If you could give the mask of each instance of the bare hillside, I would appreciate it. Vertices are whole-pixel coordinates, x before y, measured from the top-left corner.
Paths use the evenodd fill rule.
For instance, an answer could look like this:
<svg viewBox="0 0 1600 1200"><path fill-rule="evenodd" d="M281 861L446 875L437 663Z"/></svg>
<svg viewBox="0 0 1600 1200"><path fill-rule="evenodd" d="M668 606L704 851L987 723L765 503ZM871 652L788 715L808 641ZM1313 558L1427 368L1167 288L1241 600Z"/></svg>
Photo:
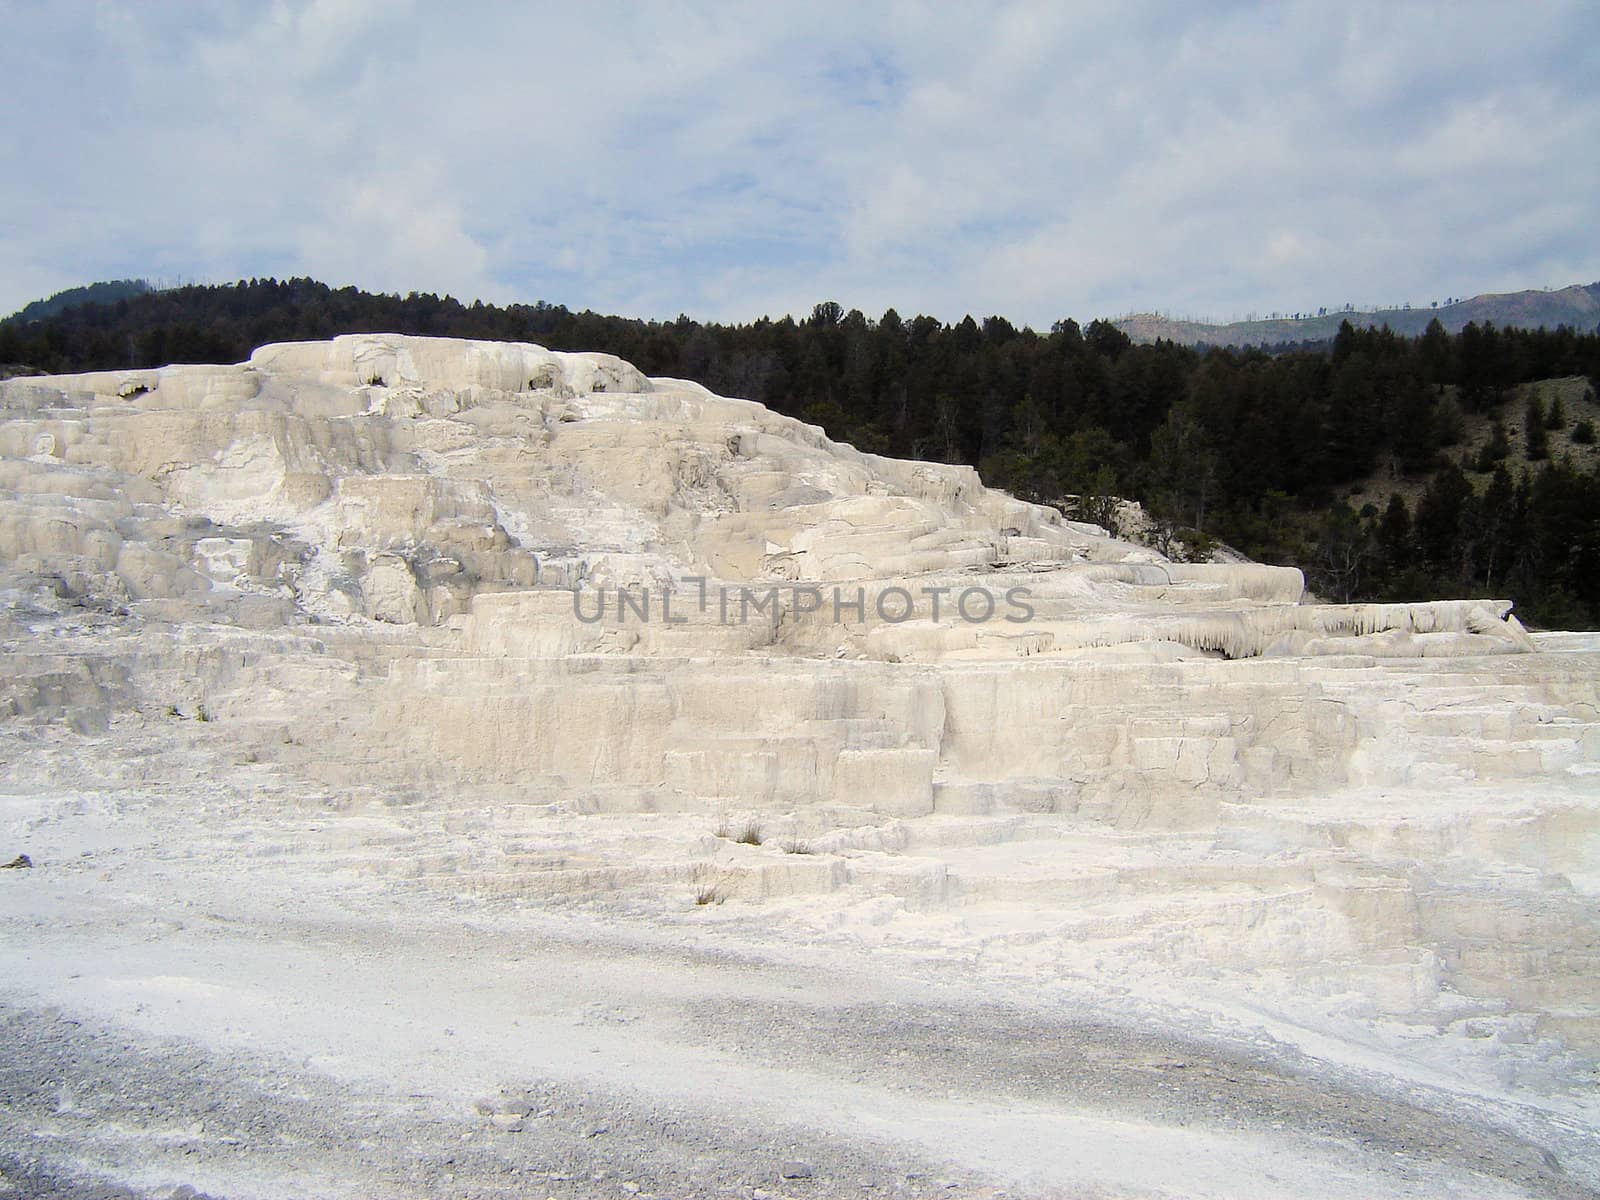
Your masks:
<svg viewBox="0 0 1600 1200"><path fill-rule="evenodd" d="M1525 328L1554 328L1562 325L1590 331L1600 322L1600 282L1551 290L1530 290L1500 294L1485 294L1448 304L1365 311L1322 311L1315 315L1214 324L1174 319L1156 314L1137 314L1115 320L1115 324L1137 342L1152 342L1162 338L1182 344L1239 345L1279 345L1332 339L1343 320L1359 327L1387 327L1408 337L1421 334L1436 317L1448 333L1457 333L1470 322Z"/></svg>

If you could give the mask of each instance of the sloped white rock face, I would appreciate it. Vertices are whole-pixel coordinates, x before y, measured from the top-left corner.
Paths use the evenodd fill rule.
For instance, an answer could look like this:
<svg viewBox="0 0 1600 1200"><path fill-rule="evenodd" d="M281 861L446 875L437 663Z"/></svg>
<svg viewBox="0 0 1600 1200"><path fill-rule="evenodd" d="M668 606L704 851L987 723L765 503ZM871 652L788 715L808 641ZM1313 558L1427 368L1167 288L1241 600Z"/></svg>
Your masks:
<svg viewBox="0 0 1600 1200"><path fill-rule="evenodd" d="M0 707L11 740L67 728L57 756L27 759L46 776L85 754L131 787L166 779L142 738L220 737L282 794L336 795L348 816L381 816L381 837L353 823L339 861L464 889L524 896L625 888L678 905L694 892L759 905L809 935L924 946L1014 972L1160 982L1351 1035L1352 1024L1429 1032L1421 1056L1473 1064L1502 1083L1557 1091L1580 1080L1599 1041L1600 643L1573 635L1529 637L1501 601L1338 606L1305 605L1299 571L1264 566L1180 564L984 487L970 468L885 460L829 441L818 429L681 381L647 379L621 360L520 346L378 334L261 348L246 364L14 380L0 385L0 584L9 598ZM294 855L298 844L262 813L251 846ZM762 845L717 834L763 824Z"/></svg>
<svg viewBox="0 0 1600 1200"><path fill-rule="evenodd" d="M189 612L232 621L242 594L288 602L270 609L281 615L360 616L435 624L460 611L475 593L536 585L637 585L695 571L733 580L772 578L841 579L992 563L1014 539L1042 558L1123 557L1132 549L983 488L972 470L878 459L829 442L816 429L688 384L649 380L607 356L556 354L534 347L393 336L351 336L324 343L267 346L237 367L185 367L13 381L2 389L5 487L16 494L0 531L0 558L13 574L58 575L71 592L122 601L187 599ZM210 549L219 537L253 544L243 570L218 580Z"/></svg>

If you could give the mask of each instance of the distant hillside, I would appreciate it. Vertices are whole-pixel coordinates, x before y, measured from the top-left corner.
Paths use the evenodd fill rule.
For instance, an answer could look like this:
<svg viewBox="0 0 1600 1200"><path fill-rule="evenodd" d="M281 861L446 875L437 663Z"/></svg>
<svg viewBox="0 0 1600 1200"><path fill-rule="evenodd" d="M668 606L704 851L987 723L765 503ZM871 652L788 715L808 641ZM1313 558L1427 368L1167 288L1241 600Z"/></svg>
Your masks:
<svg viewBox="0 0 1600 1200"><path fill-rule="evenodd" d="M107 304L153 291L152 285L145 279L128 279L97 282L89 285L71 288L57 293L46 299L36 300L4 320L8 321L29 322L50 317L74 305L87 304Z"/></svg>
<svg viewBox="0 0 1600 1200"><path fill-rule="evenodd" d="M1332 340L1343 320L1359 327L1387 327L1406 336L1419 336L1436 317L1450 334L1459 332L1470 322L1528 329L1565 325L1587 333L1600 325L1600 281L1586 286L1576 285L1554 291L1532 290L1502 294L1486 294L1444 305L1359 312L1342 310L1295 318L1243 321L1220 325L1170 319L1153 314L1136 314L1113 322L1136 342L1147 343L1165 339L1186 345L1268 346Z"/></svg>

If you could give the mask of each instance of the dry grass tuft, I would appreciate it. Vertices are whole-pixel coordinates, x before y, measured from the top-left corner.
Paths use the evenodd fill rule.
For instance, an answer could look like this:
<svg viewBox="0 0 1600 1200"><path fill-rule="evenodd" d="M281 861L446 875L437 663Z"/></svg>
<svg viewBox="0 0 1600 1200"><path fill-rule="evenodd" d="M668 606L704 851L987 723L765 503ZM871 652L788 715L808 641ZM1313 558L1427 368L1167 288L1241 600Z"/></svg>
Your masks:
<svg viewBox="0 0 1600 1200"><path fill-rule="evenodd" d="M695 874L693 899L696 906L720 905L726 900L725 879L708 866L703 865L696 870Z"/></svg>

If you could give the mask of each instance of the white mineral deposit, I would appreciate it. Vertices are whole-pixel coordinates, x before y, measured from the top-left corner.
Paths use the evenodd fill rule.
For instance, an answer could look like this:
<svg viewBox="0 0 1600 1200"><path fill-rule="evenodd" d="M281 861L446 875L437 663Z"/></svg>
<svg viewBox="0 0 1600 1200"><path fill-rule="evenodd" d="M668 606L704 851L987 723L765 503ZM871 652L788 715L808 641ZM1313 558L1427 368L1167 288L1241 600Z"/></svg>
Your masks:
<svg viewBox="0 0 1600 1200"><path fill-rule="evenodd" d="M1182 563L983 486L974 470L863 454L804 423L602 355L389 334L262 347L246 362L0 382L0 862L0 970L8 1064L2 1196L619 1196L1590 1196L1600 1184L1595 1066L1600 1032L1600 635L1528 633L1501 599L1339 606L1311 603L1294 568Z"/></svg>

